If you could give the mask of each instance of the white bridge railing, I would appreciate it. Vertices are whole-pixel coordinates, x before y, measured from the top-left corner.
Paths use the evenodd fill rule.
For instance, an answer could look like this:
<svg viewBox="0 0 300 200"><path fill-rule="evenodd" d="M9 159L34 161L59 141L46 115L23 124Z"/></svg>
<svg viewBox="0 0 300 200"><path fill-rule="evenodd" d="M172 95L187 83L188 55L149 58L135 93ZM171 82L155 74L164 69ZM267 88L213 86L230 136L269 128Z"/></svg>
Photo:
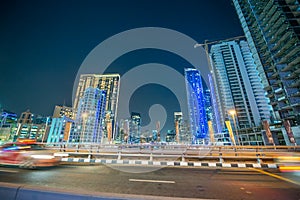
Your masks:
<svg viewBox="0 0 300 200"><path fill-rule="evenodd" d="M218 146L184 145L173 145L151 144L142 144L136 145L132 144L108 145L69 143L52 143L48 144L45 144L47 148L59 153L63 156L86 158L96 158L125 159L137 159L160 160L176 160L187 161L214 160L218 162L224 162L224 160L247 161L254 161L259 163L269 161L273 161L278 157L284 155L300 156L300 146Z"/></svg>

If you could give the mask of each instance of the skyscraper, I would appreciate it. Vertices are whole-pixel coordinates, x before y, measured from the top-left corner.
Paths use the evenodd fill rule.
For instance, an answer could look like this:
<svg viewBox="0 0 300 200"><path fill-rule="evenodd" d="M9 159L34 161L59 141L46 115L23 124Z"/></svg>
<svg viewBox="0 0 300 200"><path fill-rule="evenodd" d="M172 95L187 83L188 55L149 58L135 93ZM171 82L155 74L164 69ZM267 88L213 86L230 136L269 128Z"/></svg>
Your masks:
<svg viewBox="0 0 300 200"><path fill-rule="evenodd" d="M264 84L264 88L267 92L276 115L280 119L290 126L300 125L300 93L299 89L300 83L300 39L299 41L300 33L299 23L300 21L300 5L298 0L233 0L237 13L244 31L260 75Z"/></svg>
<svg viewBox="0 0 300 200"><path fill-rule="evenodd" d="M115 139L116 129L116 125L117 113L119 93L120 83L120 74L106 74L102 75L98 74L82 74L80 77L73 106L75 112L78 108L79 99L83 96L84 92L88 87L97 88L106 91L105 124L104 137L103 139L107 142L111 142L110 139Z"/></svg>
<svg viewBox="0 0 300 200"><path fill-rule="evenodd" d="M204 93L200 71L192 68L186 68L185 71L185 78L187 94L188 105L189 121L191 129L192 137L192 143L195 144L203 143L205 138L206 138L208 130L207 118L205 108L205 100Z"/></svg>
<svg viewBox="0 0 300 200"><path fill-rule="evenodd" d="M227 42L223 42L211 46L211 55L214 74L217 81L217 87L219 96L217 97L219 109L221 115L220 118L224 121L228 118L232 120L232 126L236 129L246 129L261 126L262 120L269 120L270 116L270 109L267 102L267 98L265 97L263 87L258 74L250 49L245 41L231 41ZM230 112L235 114L230 117Z"/></svg>
<svg viewBox="0 0 300 200"><path fill-rule="evenodd" d="M76 127L69 137L69 142L92 143L101 143L103 135L103 128L105 113L106 91L96 88L88 87L79 101L77 113L75 121Z"/></svg>
<svg viewBox="0 0 300 200"><path fill-rule="evenodd" d="M224 124L225 123L220 120L220 115L218 107L217 99L216 95L217 96L215 87L216 81L217 80L213 79L213 74L209 74L208 77L210 89L210 95L209 97L211 101L210 100L211 110L211 117L212 127L215 134L221 133L223 130L222 124ZM210 59L210 63L211 61L213 59ZM213 71L211 72L213 73ZM212 140L211 142L213 142Z"/></svg>
<svg viewBox="0 0 300 200"><path fill-rule="evenodd" d="M179 143L180 141L180 137L182 133L183 119L182 112L174 112L174 117L175 133L175 142Z"/></svg>
<svg viewBox="0 0 300 200"><path fill-rule="evenodd" d="M130 120L128 119L121 119L119 125L119 133L118 142L123 143L127 143L129 139L130 127Z"/></svg>
<svg viewBox="0 0 300 200"><path fill-rule="evenodd" d="M128 142L129 143L140 143L141 129L141 117L140 113L133 112L131 113L130 128Z"/></svg>

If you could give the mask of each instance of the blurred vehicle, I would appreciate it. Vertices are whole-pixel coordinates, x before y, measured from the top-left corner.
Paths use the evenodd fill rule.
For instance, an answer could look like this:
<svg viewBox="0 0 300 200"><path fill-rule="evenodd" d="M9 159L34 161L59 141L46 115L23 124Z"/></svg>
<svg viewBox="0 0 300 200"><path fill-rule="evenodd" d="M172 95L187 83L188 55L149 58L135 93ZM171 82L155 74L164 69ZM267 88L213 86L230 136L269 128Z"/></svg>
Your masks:
<svg viewBox="0 0 300 200"><path fill-rule="evenodd" d="M24 168L33 169L39 167L47 167L56 166L59 164L60 160L59 158L54 156L54 154L49 151L42 146L42 145L37 143L33 140L20 140L16 142L7 143L1 146L0 147L0 164L3 165L13 165L21 167L19 168Z"/></svg>
<svg viewBox="0 0 300 200"><path fill-rule="evenodd" d="M287 155L283 155L279 156L275 159L279 166L279 170L282 172L300 172L300 155L292 154L285 154Z"/></svg>

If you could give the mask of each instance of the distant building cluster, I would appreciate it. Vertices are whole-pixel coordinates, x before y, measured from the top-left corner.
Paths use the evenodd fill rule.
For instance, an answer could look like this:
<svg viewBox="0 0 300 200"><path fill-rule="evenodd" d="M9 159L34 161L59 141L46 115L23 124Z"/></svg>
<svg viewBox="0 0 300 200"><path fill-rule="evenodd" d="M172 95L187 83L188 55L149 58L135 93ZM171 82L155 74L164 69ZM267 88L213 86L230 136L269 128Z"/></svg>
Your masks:
<svg viewBox="0 0 300 200"><path fill-rule="evenodd" d="M120 84L120 74L81 74L75 96L73 107L55 105L53 116L47 117L36 115L28 110L19 115L0 108L0 140L3 142L26 138L48 143L81 143L104 144L129 144L152 143L185 144L201 145L205 144L226 145L296 145L300 140L300 16L300 5L298 0L281 1L277 0L232 0L244 31L246 40L227 40L205 43L207 55L209 59L210 74L203 74L195 68L185 68L184 72L188 110L187 117L180 111L174 112L174 128L162 134L159 120L152 130L142 131L142 120L141 113L132 112L128 118L117 121ZM204 75L208 77L208 83L203 82Z"/></svg>

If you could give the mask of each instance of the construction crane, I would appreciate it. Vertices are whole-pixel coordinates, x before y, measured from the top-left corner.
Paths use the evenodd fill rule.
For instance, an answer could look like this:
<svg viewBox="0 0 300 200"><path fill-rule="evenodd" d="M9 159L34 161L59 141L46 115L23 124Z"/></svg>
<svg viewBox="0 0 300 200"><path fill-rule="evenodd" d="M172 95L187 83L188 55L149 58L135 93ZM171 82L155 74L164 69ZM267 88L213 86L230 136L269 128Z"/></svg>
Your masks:
<svg viewBox="0 0 300 200"><path fill-rule="evenodd" d="M245 36L238 36L234 37L226 39L214 41L205 40L204 43L205 44L202 44L198 43L194 45L194 48L196 48L200 46L205 46L205 48L210 44L214 44L216 43L229 41L233 40L237 40L241 38L245 38ZM208 50L207 51L208 53Z"/></svg>

